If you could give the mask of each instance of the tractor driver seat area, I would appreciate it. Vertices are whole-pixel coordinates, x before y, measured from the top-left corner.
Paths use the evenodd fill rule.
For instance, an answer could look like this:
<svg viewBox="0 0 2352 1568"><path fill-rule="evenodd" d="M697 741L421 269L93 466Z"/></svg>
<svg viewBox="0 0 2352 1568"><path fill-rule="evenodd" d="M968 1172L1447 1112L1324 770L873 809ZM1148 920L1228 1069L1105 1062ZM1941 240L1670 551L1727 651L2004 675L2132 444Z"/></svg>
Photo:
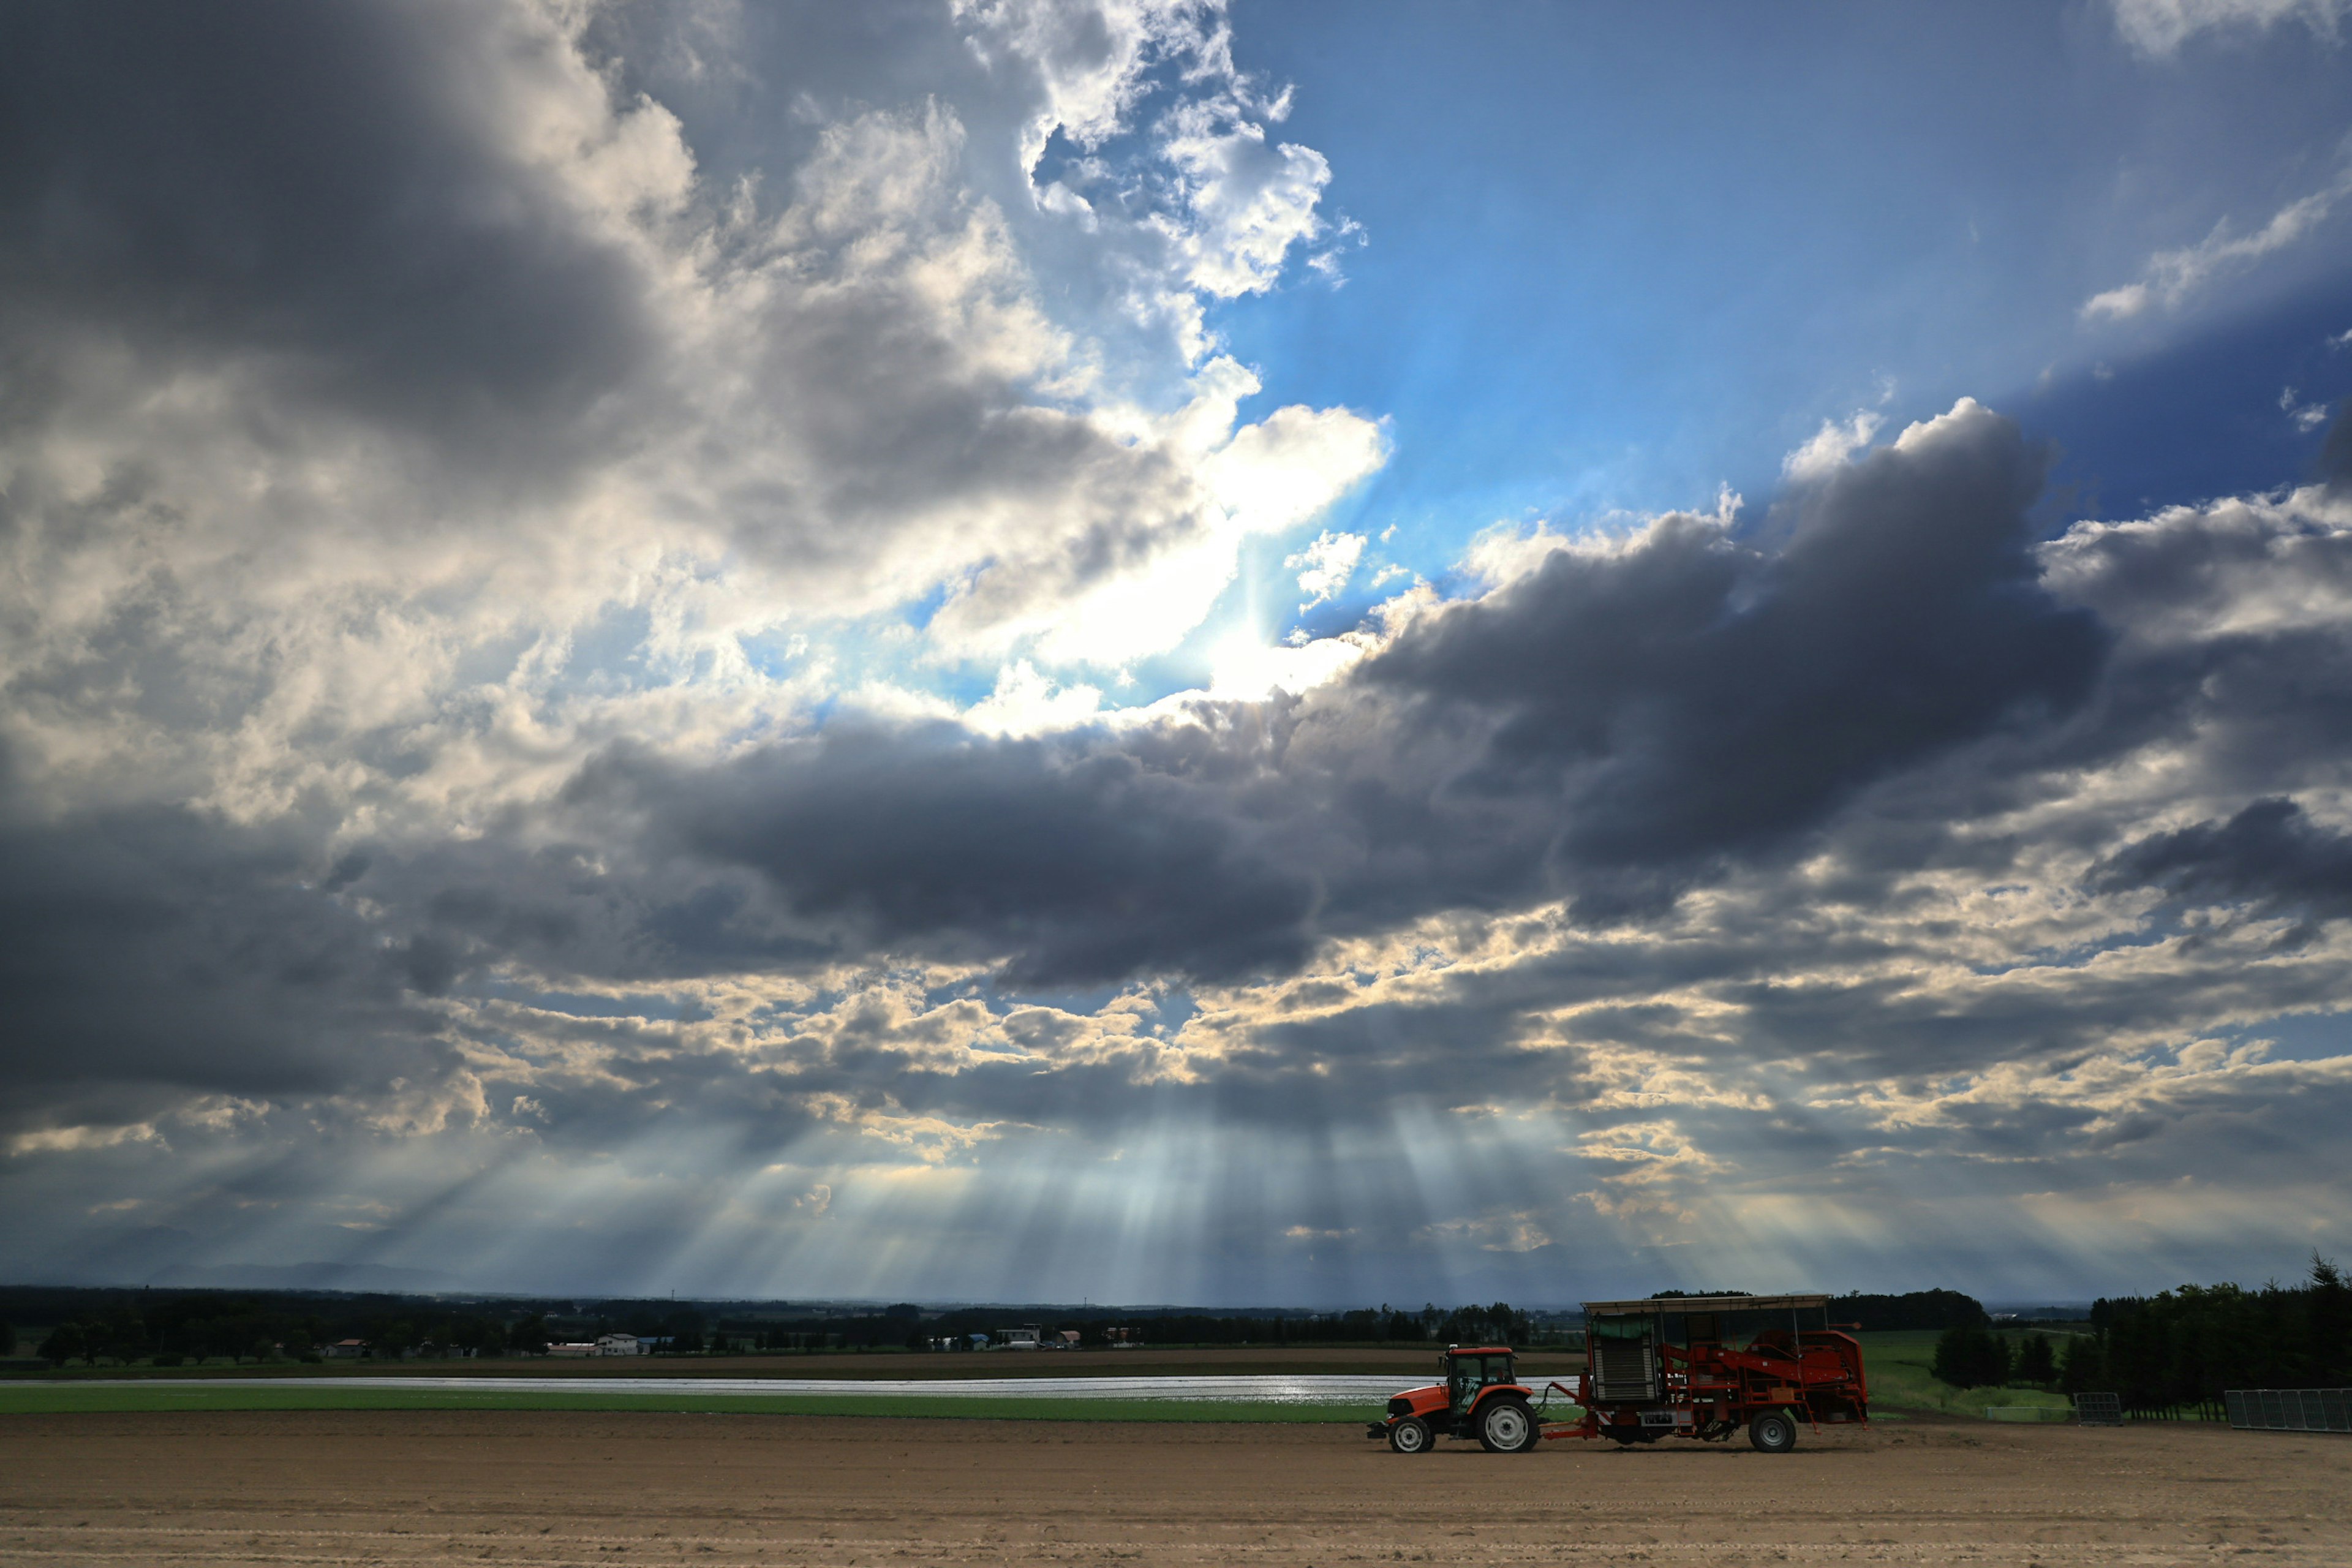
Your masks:
<svg viewBox="0 0 2352 1568"><path fill-rule="evenodd" d="M1449 1404L1456 1413L1465 1412L1475 1403L1480 1392L1487 1386L1513 1382L1512 1358L1506 1354L1487 1355L1448 1355Z"/></svg>

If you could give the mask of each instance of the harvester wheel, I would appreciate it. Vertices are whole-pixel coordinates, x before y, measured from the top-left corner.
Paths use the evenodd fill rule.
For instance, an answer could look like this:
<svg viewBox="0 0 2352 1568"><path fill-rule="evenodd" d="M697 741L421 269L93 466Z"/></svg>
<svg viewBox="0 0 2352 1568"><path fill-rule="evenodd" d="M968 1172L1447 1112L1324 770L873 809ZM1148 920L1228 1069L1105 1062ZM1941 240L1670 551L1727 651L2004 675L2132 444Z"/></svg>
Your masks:
<svg viewBox="0 0 2352 1568"><path fill-rule="evenodd" d="M1528 1405L1520 1400L1500 1397L1490 1400L1479 1415L1478 1436L1481 1446L1490 1452L1509 1453L1530 1451L1540 1440L1540 1430Z"/></svg>
<svg viewBox="0 0 2352 1568"><path fill-rule="evenodd" d="M1433 1447L1433 1434L1429 1424L1418 1417L1405 1416L1391 1423L1388 1438L1390 1446L1395 1452L1410 1454L1429 1452Z"/></svg>
<svg viewBox="0 0 2352 1568"><path fill-rule="evenodd" d="M1790 1452L1796 1445L1797 1433L1794 1422L1786 1415L1776 1410L1757 1415L1748 1424L1751 1445L1759 1451L1777 1454Z"/></svg>

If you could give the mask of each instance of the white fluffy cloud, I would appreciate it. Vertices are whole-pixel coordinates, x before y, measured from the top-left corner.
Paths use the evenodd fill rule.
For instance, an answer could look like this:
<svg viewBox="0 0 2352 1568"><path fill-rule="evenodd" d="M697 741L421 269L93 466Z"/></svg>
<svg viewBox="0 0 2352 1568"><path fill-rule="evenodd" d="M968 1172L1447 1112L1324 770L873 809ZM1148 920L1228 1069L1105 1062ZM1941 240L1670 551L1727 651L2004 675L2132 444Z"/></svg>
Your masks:
<svg viewBox="0 0 2352 1568"><path fill-rule="evenodd" d="M2142 279L2095 294L2082 306L2080 314L2085 321L2130 319L2156 308L2175 310L2189 296L2211 283L2301 241L2320 229L2352 189L2352 172L2347 172L2328 187L2288 204L2252 234L2233 235L2225 218L2197 244L2158 253L2148 260Z"/></svg>
<svg viewBox="0 0 2352 1568"><path fill-rule="evenodd" d="M1866 447L1884 420L1875 411L1858 410L1846 423L1825 420L1816 434L1785 457L1781 471L1790 479L1803 480L1822 479L1841 468L1857 450Z"/></svg>
<svg viewBox="0 0 2352 1568"><path fill-rule="evenodd" d="M1188 262L1186 278L1194 289L1224 300L1265 289L1275 280L1294 247L1318 237L1323 226L1316 210L1330 171L1325 159L1312 149L1287 142L1270 143L1264 123L1234 113L1226 104L1188 104L1173 113L1163 155L1179 173L1185 222L1171 233Z"/></svg>
<svg viewBox="0 0 2352 1568"><path fill-rule="evenodd" d="M2352 14L2352 0L2111 0L2117 28L2135 49L2150 56L2172 55L2191 37L2207 31L2262 31L2288 22L2304 24L2322 39L2334 42L2347 14Z"/></svg>
<svg viewBox="0 0 2352 1568"><path fill-rule="evenodd" d="M1354 573L1367 540L1361 534L1335 533L1328 530L1321 532L1300 552L1286 559L1285 566L1299 570L1298 586L1308 597L1298 605L1302 612L1329 600L1344 590Z"/></svg>
<svg viewBox="0 0 2352 1568"><path fill-rule="evenodd" d="M1168 359L1182 398L1154 407L1106 383L1095 342L1051 316L1014 228L971 172L1039 146L977 145L957 105L938 96L854 110L818 127L798 161L727 191L707 186L679 121L657 102L618 94L569 9L520 4L314 22L322 76L379 50L399 102L373 106L383 130L312 127L314 136L408 137L350 153L342 200L390 237L265 296L201 275L202 245L177 238L128 262L121 247L79 276L56 268L98 229L56 229L70 203L27 215L8 331L58 394L1 434L13 571L0 601L0 677L13 692L5 734L18 773L71 799L97 791L202 803L252 819L311 804L441 822L543 792L598 745L645 734L682 751L729 745L822 703L901 605L939 603L900 660L1017 656L1109 668L1163 650L1192 630L1231 581L1243 538L1305 521L1381 459L1377 427L1349 411L1287 408L1246 424L1234 412L1256 383L1231 361ZM967 39L1003 65L1034 67L1029 141L1060 131L1090 143L1131 131L1154 66L1170 61L1225 104L1219 142L1181 105L1147 155L1181 167L1181 191L1133 226L1165 242L1150 279L1115 235L1093 259L1114 286L1188 299L1266 286L1313 221L1317 183L1264 177L1213 5L964 6ZM446 294L434 234L396 221L415 162L470 195L442 244L511 250L472 264L481 321L463 326L445 305L405 341L371 339L389 300ZM238 185L264 256L299 256L318 194ZM118 203L126 231L183 221L175 193L126 167L79 200ZM238 125L177 127L185 184L242 179ZM118 299L179 289L214 305L208 333L127 328ZM110 91L159 98L184 63L158 56L115 66ZM791 639L801 652L777 667L755 651ZM443 95L429 72L463 75L467 93Z"/></svg>

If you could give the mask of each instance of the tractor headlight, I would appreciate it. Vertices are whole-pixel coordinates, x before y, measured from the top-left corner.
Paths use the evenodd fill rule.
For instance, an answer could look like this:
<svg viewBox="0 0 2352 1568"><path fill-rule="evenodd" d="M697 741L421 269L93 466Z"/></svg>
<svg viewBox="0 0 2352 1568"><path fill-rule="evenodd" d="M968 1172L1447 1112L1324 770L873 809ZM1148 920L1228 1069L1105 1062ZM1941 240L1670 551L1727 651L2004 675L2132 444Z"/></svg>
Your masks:
<svg viewBox="0 0 2352 1568"><path fill-rule="evenodd" d="M1412 1402L1404 1396L1399 1395L1391 1398L1387 1404L1386 1409L1389 1415L1392 1417L1401 1417L1412 1414Z"/></svg>

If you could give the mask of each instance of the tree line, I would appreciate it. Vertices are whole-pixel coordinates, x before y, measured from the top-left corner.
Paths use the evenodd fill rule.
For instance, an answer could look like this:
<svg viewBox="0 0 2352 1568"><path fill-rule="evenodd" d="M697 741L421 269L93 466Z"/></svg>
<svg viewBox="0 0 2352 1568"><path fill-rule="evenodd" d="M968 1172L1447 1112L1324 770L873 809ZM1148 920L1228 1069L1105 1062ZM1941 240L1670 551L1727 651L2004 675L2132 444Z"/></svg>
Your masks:
<svg viewBox="0 0 2352 1568"><path fill-rule="evenodd" d="M1958 1388L2029 1383L2073 1393L2113 1392L2133 1408L2156 1409L2217 1400L2226 1389L2352 1386L2352 1288L2336 1264L2314 1255L2305 1281L2296 1286L2189 1285L2151 1297L2101 1299L2092 1308L2088 1330L2055 1344L2046 1334L2028 1334L2014 1343L1981 1321L1948 1328L1938 1342L1931 1371L1937 1378Z"/></svg>
<svg viewBox="0 0 2352 1568"><path fill-rule="evenodd" d="M339 1341L360 1340L375 1359L396 1359L411 1353L476 1356L541 1353L552 1343L624 1332L639 1338L656 1354L705 1355L799 1352L928 1349L943 1340L964 1343L1017 1322L1034 1322L1050 1332L1076 1331L1082 1345L1107 1345L1117 1329L1129 1342L1162 1345L1530 1342L1539 1336L1534 1319L1505 1303L1408 1310L1387 1307L1333 1312L1204 1313L1150 1309L962 1308L931 1315L912 1302L863 1311L793 1310L787 1303L678 1303L640 1300L449 1302L427 1297L259 1291L158 1292L134 1289L0 1288L0 1307L47 1328L37 1352L53 1365L147 1364L167 1367L214 1361L318 1360ZM0 1342L14 1346L14 1331L0 1326Z"/></svg>
<svg viewBox="0 0 2352 1568"><path fill-rule="evenodd" d="M394 1294L201 1290L169 1294L131 1289L45 1289L0 1287L0 1312L51 1327L39 1350L53 1364L148 1362L165 1366L211 1360L315 1359L338 1340L361 1339L380 1360L417 1352L487 1356L541 1353L554 1341L591 1340L614 1331L644 1338L655 1352L679 1355L931 1348L1029 1321L1052 1333L1074 1330L1084 1346L1107 1344L1114 1335L1142 1345L1539 1344L1572 1322L1495 1303L1445 1307L1217 1312L1154 1308L971 1307L928 1314L915 1302L845 1311L762 1301L684 1303L626 1299L557 1301L507 1299L460 1302ZM2045 1374L2031 1339L2019 1351L1988 1330L1982 1304L1958 1291L1939 1289L1896 1294L1849 1293L1831 1300L1829 1320L1871 1330L1937 1329L1964 1331L1939 1358L1938 1374L1975 1382L2056 1379L2055 1365ZM2102 1303L2107 1318L2172 1310L2157 1303ZM2133 1326L2114 1336L2118 1356L2146 1358ZM2087 1361L2069 1375L2090 1376Z"/></svg>
<svg viewBox="0 0 2352 1568"><path fill-rule="evenodd" d="M1498 1302L1442 1309L1432 1304L1416 1310L1386 1306L1329 1312L1206 1313L1152 1309L958 1308L921 1320L913 1305L891 1308L877 1318L836 1317L773 1322L761 1329L722 1320L711 1331L749 1339L784 1341L774 1348L929 1347L942 1341L969 1345L973 1335L994 1335L1006 1327L1031 1321L1047 1334L1076 1332L1083 1348L1109 1344L1115 1330L1129 1343L1161 1346L1405 1343L1530 1343L1540 1334L1532 1315Z"/></svg>
<svg viewBox="0 0 2352 1568"><path fill-rule="evenodd" d="M52 1365L147 1363L163 1368L224 1358L234 1363L275 1360L316 1361L336 1338L362 1338L375 1352L396 1356L424 1347L467 1356L544 1351L549 1341L544 1316L529 1312L515 1320L470 1312L412 1312L405 1315L364 1315L335 1322L321 1313L293 1310L253 1299L172 1298L142 1307L121 1303L56 1323L37 1350Z"/></svg>
<svg viewBox="0 0 2352 1568"><path fill-rule="evenodd" d="M2157 1407L2218 1399L2225 1389L2352 1386L2352 1288L2338 1265L2314 1255L2305 1281L2295 1287L2187 1286L2149 1298L2103 1300L2093 1306L2092 1334L2075 1342L2062 1371L2062 1384L2071 1392L2113 1390L2136 1407Z"/></svg>

